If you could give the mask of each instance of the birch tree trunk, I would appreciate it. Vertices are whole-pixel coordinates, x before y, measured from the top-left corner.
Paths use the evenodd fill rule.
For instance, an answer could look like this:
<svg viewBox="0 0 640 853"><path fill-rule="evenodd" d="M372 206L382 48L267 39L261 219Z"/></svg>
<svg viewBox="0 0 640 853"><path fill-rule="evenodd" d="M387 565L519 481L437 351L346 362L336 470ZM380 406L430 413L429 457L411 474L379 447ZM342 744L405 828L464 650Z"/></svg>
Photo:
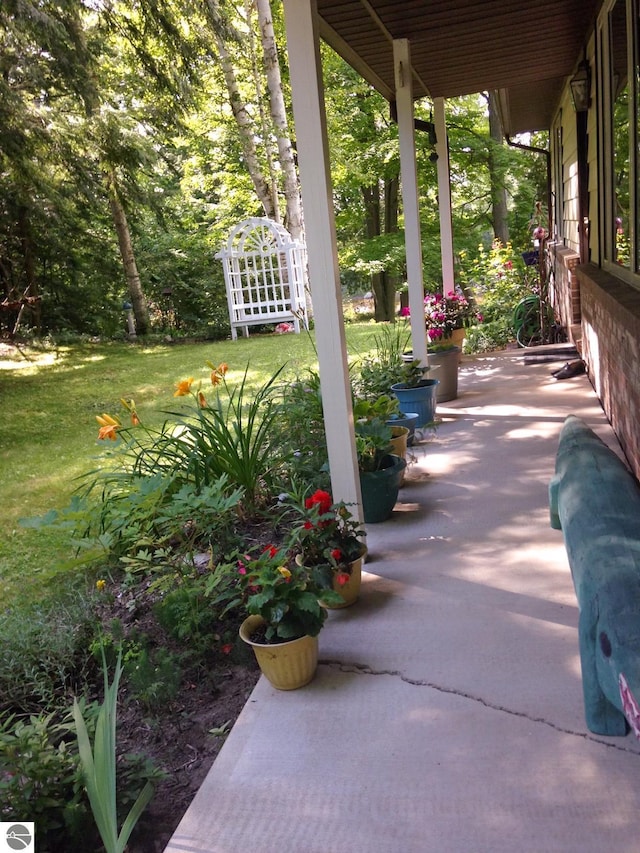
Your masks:
<svg viewBox="0 0 640 853"><path fill-rule="evenodd" d="M107 182L110 205L126 279L135 321L136 335L143 335L147 334L149 323L148 310L138 271L130 233L125 211L118 195L115 175L111 171L107 176Z"/></svg>
<svg viewBox="0 0 640 853"><path fill-rule="evenodd" d="M282 169L286 210L286 226L293 238L303 240L303 216L299 182L294 160L293 149L289 133L277 49L269 0L255 0L262 40L265 73L267 80L271 117L276 132L280 165Z"/></svg>
<svg viewBox="0 0 640 853"><path fill-rule="evenodd" d="M223 40L219 34L215 33L216 45L228 92L231 108L239 130L242 147L247 167L257 196L267 217L276 220L276 209L270 190L270 185L261 168L254 142L254 132L253 123L241 96L234 69L230 57Z"/></svg>

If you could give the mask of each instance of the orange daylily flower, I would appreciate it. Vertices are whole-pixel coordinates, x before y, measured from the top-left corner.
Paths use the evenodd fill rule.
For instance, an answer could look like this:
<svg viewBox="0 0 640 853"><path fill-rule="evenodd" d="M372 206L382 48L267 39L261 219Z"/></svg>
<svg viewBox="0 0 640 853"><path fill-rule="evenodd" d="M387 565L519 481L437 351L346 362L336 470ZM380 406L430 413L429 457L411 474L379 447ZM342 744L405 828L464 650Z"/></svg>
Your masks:
<svg viewBox="0 0 640 853"><path fill-rule="evenodd" d="M198 392L198 403L201 409L207 408L207 401L202 391Z"/></svg>
<svg viewBox="0 0 640 853"><path fill-rule="evenodd" d="M130 414L132 426L138 426L141 422L136 410L135 403L133 399L128 401L121 397L121 402L124 407Z"/></svg>
<svg viewBox="0 0 640 853"><path fill-rule="evenodd" d="M105 413L101 416L96 416L96 419L100 426L98 437L100 441L107 439L115 441L117 437L116 432L121 425L119 420Z"/></svg>
<svg viewBox="0 0 640 853"><path fill-rule="evenodd" d="M176 390L173 397L185 396L190 393L191 386L194 381L194 377L189 377L188 379L180 381L176 383Z"/></svg>
<svg viewBox="0 0 640 853"><path fill-rule="evenodd" d="M228 365L224 362L215 367L209 362L207 362L208 366L212 368L212 371L210 377L212 385L216 386L221 382L228 370Z"/></svg>
<svg viewBox="0 0 640 853"><path fill-rule="evenodd" d="M105 425L99 429L98 440L104 440L108 439L116 442L117 436L116 432L118 427L115 425Z"/></svg>

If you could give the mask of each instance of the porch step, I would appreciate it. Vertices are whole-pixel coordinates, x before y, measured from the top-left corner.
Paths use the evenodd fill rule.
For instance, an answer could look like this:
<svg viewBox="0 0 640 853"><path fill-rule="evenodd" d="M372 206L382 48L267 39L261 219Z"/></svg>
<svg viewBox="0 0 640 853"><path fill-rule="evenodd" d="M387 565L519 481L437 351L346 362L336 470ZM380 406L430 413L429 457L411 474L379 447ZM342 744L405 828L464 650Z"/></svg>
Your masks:
<svg viewBox="0 0 640 853"><path fill-rule="evenodd" d="M561 343L534 347L528 347L523 349L523 358L524 364L535 364L559 361L569 361L581 357L575 345L570 343Z"/></svg>

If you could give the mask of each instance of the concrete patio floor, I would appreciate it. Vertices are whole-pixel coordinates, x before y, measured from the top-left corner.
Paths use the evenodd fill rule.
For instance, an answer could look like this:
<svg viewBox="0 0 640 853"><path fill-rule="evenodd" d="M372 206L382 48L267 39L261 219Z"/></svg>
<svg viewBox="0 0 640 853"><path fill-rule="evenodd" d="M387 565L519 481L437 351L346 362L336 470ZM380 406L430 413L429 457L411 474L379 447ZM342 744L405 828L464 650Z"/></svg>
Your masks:
<svg viewBox="0 0 640 853"><path fill-rule="evenodd" d="M168 853L482 853L540 853L544 851L618 853L640 850L640 745L633 737L607 738L590 734L584 721L577 629L578 611L561 532L550 529L547 488L553 472L559 432L568 413L579 414L613 447L615 439L586 375L556 382L549 372L562 364L524 364L521 350L462 359L458 400L437 406L441 422L434 439L417 445L392 520L368 528L369 555L360 600L348 610L332 612L320 636L320 665L314 682L299 691L278 692L261 678L202 786L167 847Z"/></svg>

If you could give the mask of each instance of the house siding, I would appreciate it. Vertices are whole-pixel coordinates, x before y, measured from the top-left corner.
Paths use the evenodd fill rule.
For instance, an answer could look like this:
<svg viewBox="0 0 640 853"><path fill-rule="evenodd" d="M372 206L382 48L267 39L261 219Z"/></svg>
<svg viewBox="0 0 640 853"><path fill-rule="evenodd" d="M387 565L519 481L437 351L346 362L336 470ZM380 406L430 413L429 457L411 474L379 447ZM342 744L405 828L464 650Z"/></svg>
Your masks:
<svg viewBox="0 0 640 853"><path fill-rule="evenodd" d="M548 244L550 268L552 272L550 293L556 317L576 344L585 363L589 378L636 477L640 478L640 370L640 291L602 268L602 251L600 227L600 205L606 204L607 192L601 183L602 171L599 166L601 140L598 131L595 92L592 88L592 106L587 117L588 203L589 258L580 264L578 184L576 117L567 87L558 111L550 141L553 147L562 138L562 186L553 185L553 193L562 193L563 221L554 225L559 239ZM586 50L591 64L595 68L593 39Z"/></svg>

